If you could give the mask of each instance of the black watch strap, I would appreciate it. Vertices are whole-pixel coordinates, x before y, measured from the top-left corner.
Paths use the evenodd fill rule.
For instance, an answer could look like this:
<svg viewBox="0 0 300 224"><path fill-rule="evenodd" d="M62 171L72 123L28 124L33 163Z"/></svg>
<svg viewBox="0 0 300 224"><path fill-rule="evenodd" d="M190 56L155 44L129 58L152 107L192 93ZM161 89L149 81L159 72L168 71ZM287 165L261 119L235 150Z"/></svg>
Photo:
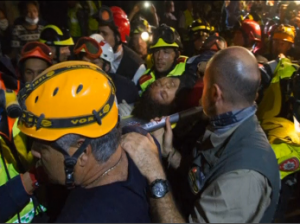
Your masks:
<svg viewBox="0 0 300 224"><path fill-rule="evenodd" d="M156 179L156 180L152 182L149 186L149 191L148 191L151 198L157 199L162 198L168 193L170 189L169 188L169 184L167 180L160 179Z"/></svg>

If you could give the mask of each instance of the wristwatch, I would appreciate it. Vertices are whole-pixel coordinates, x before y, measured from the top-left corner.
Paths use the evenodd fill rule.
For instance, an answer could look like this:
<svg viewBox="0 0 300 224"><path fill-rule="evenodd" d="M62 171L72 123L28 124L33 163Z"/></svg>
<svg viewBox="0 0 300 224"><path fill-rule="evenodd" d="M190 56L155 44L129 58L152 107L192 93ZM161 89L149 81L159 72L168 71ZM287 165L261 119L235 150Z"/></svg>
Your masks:
<svg viewBox="0 0 300 224"><path fill-rule="evenodd" d="M150 184L149 188L149 192L151 197L156 199L163 198L169 191L169 185L167 180L157 179Z"/></svg>

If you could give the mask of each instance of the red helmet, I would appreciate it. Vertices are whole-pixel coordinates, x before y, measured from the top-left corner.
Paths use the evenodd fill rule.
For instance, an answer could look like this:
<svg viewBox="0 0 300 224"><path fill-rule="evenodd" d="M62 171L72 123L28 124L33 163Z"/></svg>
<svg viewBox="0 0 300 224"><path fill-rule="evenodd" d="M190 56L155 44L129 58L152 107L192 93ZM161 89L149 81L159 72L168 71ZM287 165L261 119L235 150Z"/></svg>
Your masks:
<svg viewBox="0 0 300 224"><path fill-rule="evenodd" d="M112 7L102 6L99 11L94 15L97 20L99 21L99 25L106 25L110 27L115 33L115 34L119 35L121 40L120 41L124 43L127 43L127 39L130 35L130 22L128 18L126 13L119 7L115 6Z"/></svg>
<svg viewBox="0 0 300 224"><path fill-rule="evenodd" d="M119 7L115 6L111 7L110 8L110 9L113 15L113 19L116 27L117 27L118 31L120 34L121 40L123 43L127 43L127 39L130 35L130 23L126 13Z"/></svg>
<svg viewBox="0 0 300 224"><path fill-rule="evenodd" d="M249 41L253 41L260 42L261 40L261 30L260 26L257 22L253 20L246 19L242 22L241 27L241 29L247 37Z"/></svg>

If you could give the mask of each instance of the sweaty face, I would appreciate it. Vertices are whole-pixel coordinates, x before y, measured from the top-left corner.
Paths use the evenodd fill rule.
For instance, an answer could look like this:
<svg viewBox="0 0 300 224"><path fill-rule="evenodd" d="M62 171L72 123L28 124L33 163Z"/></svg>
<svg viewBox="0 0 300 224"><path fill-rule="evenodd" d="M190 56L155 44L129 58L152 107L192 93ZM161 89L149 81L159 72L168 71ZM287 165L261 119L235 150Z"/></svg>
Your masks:
<svg viewBox="0 0 300 224"><path fill-rule="evenodd" d="M132 38L133 38L132 40L133 50L142 58L146 56L147 54L147 43L141 38L141 34L134 34Z"/></svg>
<svg viewBox="0 0 300 224"><path fill-rule="evenodd" d="M50 143L46 142L39 141L35 141L32 146L31 150L32 154L35 158L40 159L40 161L45 172L48 176L49 180L51 183L64 185L65 184L65 180L64 163L64 157L62 153L50 146Z"/></svg>
<svg viewBox="0 0 300 224"><path fill-rule="evenodd" d="M36 77L47 68L48 68L48 66L47 62L41 59L37 58L29 58L28 60L27 58L24 64L24 82L32 82L35 77Z"/></svg>
<svg viewBox="0 0 300 224"><path fill-rule="evenodd" d="M100 33L108 44L114 48L116 43L115 38L115 36L113 30L108 26L99 26L99 35Z"/></svg>
<svg viewBox="0 0 300 224"><path fill-rule="evenodd" d="M276 39L272 41L272 53L277 56L280 54L284 54L286 56L288 51L291 49L292 45L292 44L286 41L280 40L276 40Z"/></svg>
<svg viewBox="0 0 300 224"><path fill-rule="evenodd" d="M177 78L168 77L164 77L157 80L151 85L150 90L151 97L152 99L160 104L164 105L168 105L172 103L174 101L176 94L177 91L180 84L180 80Z"/></svg>
<svg viewBox="0 0 300 224"><path fill-rule="evenodd" d="M244 47L245 43L244 38L242 32L238 31L237 30L234 34L233 42L234 46L240 46Z"/></svg>
<svg viewBox="0 0 300 224"><path fill-rule="evenodd" d="M173 64L176 56L174 49L170 48L160 48L155 50L153 55L154 57L154 63L155 69L159 72L165 72L169 70Z"/></svg>
<svg viewBox="0 0 300 224"><path fill-rule="evenodd" d="M32 19L34 19L38 18L39 15L37 7L33 4L28 4L27 7L27 12L26 16Z"/></svg>

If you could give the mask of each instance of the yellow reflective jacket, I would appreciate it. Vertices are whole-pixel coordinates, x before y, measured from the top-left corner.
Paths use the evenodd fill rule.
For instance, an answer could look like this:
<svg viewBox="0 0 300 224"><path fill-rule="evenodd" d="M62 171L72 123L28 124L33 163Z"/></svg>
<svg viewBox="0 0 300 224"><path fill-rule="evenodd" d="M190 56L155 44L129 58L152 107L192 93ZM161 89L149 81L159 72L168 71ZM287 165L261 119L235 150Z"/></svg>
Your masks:
<svg viewBox="0 0 300 224"><path fill-rule="evenodd" d="M99 29L98 22L93 16L96 12L97 14L98 9L101 8L102 2L100 1L86 1L89 7L89 22L88 20L89 28L89 33L90 35L98 32L98 27ZM97 4L99 5L96 5Z"/></svg>
<svg viewBox="0 0 300 224"><path fill-rule="evenodd" d="M300 170L299 162L300 160L300 139L298 134L295 130L294 123L284 118L273 117L273 118L263 120L261 123L261 126L265 132L278 161L279 168L281 179L285 178L287 176Z"/></svg>
<svg viewBox="0 0 300 224"><path fill-rule="evenodd" d="M73 37L81 37L82 35L81 28L79 22L78 23L77 13L80 8L83 8L79 5L81 4L77 4L74 8L70 8L68 9L69 25L70 35Z"/></svg>
<svg viewBox="0 0 300 224"><path fill-rule="evenodd" d="M153 83L156 79L155 72L154 74L154 69L153 67L150 69L146 70L139 80L139 84L142 91L145 91L148 86ZM177 63L173 70L165 77L180 76L184 73L188 57L184 56L180 56L177 60Z"/></svg>
<svg viewBox="0 0 300 224"><path fill-rule="evenodd" d="M30 223L34 217L34 206L32 200L30 200L30 201L23 209L19 214L20 214L20 218L22 223ZM0 186L4 185L8 180L9 182L8 176L6 172L2 157L0 156ZM9 175L11 179L19 174L15 169L13 165L14 164L7 164L6 162L6 166L8 170ZM6 222L8 223L18 223L18 216L16 215Z"/></svg>
<svg viewBox="0 0 300 224"><path fill-rule="evenodd" d="M194 19L192 14L189 10L185 10L184 12L185 22L185 29L188 30L189 26L193 23ZM189 39L190 39L188 34L186 34L183 39L185 40L183 41L189 41Z"/></svg>
<svg viewBox="0 0 300 224"><path fill-rule="evenodd" d="M298 68L299 66L291 63L290 59L286 58L282 58L279 62L274 72L274 76L269 87L264 91L264 95L262 100L258 106L257 114L258 120L262 120L275 117L279 115L280 111L281 111L282 101L285 101L285 99L282 99L282 93L281 89L280 82L281 79L290 78L293 74Z"/></svg>

